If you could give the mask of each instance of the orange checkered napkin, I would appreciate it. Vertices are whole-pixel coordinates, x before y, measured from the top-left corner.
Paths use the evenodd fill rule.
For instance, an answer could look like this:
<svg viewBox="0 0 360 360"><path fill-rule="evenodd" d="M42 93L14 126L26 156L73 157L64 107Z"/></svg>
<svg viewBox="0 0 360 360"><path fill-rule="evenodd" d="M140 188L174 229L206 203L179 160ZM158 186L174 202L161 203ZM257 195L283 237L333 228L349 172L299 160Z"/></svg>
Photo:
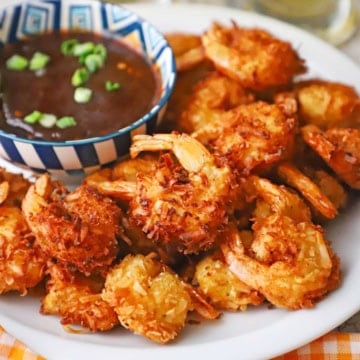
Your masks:
<svg viewBox="0 0 360 360"><path fill-rule="evenodd" d="M44 360L46 359L34 353L29 349L23 343L19 341L9 334L0 326L0 360Z"/></svg>
<svg viewBox="0 0 360 360"><path fill-rule="evenodd" d="M300 348L278 357L272 360L360 360L360 333L349 333L331 332L308 344Z"/></svg>
<svg viewBox="0 0 360 360"><path fill-rule="evenodd" d="M332 332L300 348L275 358L271 360L360 360L360 333L346 333ZM19 341L9 334L0 326L0 360L44 360L46 359L27 348L26 345Z"/></svg>

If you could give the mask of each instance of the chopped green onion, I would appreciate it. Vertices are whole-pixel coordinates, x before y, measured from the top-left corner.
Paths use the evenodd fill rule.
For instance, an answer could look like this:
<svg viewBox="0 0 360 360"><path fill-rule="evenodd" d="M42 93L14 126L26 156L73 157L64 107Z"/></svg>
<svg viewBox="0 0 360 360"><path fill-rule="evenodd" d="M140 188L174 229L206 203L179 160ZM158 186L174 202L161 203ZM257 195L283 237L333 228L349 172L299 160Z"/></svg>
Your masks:
<svg viewBox="0 0 360 360"><path fill-rule="evenodd" d="M7 59L6 64L7 69L11 70L20 71L25 69L28 65L28 60L24 57L20 55L16 54L14 54L9 58Z"/></svg>
<svg viewBox="0 0 360 360"><path fill-rule="evenodd" d="M83 43L79 43L74 46L73 51L73 55L75 56L79 56L92 53L95 47L95 44L92 42L85 42Z"/></svg>
<svg viewBox="0 0 360 360"><path fill-rule="evenodd" d="M93 73L97 70L103 66L104 62L102 57L98 54L90 54L86 56L84 63L88 70L92 73Z"/></svg>
<svg viewBox="0 0 360 360"><path fill-rule="evenodd" d="M39 70L44 68L50 60L50 57L46 54L39 52L35 52L31 59L30 58L29 69L34 71Z"/></svg>
<svg viewBox="0 0 360 360"><path fill-rule="evenodd" d="M117 82L106 81L105 84L105 89L110 92L110 91L114 91L119 89L120 88L120 84Z"/></svg>
<svg viewBox="0 0 360 360"><path fill-rule="evenodd" d="M56 126L62 129L64 129L70 127L77 125L76 124L75 118L71 116L66 116L59 118L56 122Z"/></svg>
<svg viewBox="0 0 360 360"><path fill-rule="evenodd" d="M68 39L64 41L63 41L61 45L61 52L65 55L70 56L68 55L73 55L74 46L78 44L78 40L76 39Z"/></svg>
<svg viewBox="0 0 360 360"><path fill-rule="evenodd" d="M88 80L90 75L88 70L85 68L83 67L76 70L75 71L72 76L71 81L72 85L74 86L78 86L83 84Z"/></svg>
<svg viewBox="0 0 360 360"><path fill-rule="evenodd" d="M56 116L52 114L44 113L39 120L39 124L44 127L46 128L50 128L54 126L56 124L57 118Z"/></svg>
<svg viewBox="0 0 360 360"><path fill-rule="evenodd" d="M32 112L24 117L24 121L29 124L34 124L38 122L41 118L44 115L39 111L36 110Z"/></svg>
<svg viewBox="0 0 360 360"><path fill-rule="evenodd" d="M92 96L92 90L88 88L82 87L78 87L77 89L76 87L74 94L74 98L75 102L80 103L85 103L89 102Z"/></svg>
<svg viewBox="0 0 360 360"><path fill-rule="evenodd" d="M93 50L93 53L101 56L104 62L107 56L107 51L106 47L102 44L96 44Z"/></svg>

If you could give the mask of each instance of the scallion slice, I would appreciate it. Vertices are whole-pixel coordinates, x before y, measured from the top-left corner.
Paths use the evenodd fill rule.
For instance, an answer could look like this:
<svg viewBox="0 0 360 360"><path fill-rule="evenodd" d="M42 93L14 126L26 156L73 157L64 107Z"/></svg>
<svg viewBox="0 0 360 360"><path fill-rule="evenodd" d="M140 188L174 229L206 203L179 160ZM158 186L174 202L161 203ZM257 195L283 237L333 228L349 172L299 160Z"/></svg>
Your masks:
<svg viewBox="0 0 360 360"><path fill-rule="evenodd" d="M90 101L92 96L92 90L88 88L84 87L77 87L75 90L74 94L74 98L75 102L80 103L86 103Z"/></svg>
<svg viewBox="0 0 360 360"><path fill-rule="evenodd" d="M36 71L45 68L48 63L50 60L49 54L48 56L47 54L40 52L35 52L30 60L29 65L29 69L33 71Z"/></svg>
<svg viewBox="0 0 360 360"><path fill-rule="evenodd" d="M76 124L75 118L71 116L66 116L59 118L56 122L56 126L62 129L75 126Z"/></svg>
<svg viewBox="0 0 360 360"><path fill-rule="evenodd" d="M52 114L44 113L39 120L39 124L44 127L46 128L50 128L54 126L56 124L57 118L56 116Z"/></svg>
<svg viewBox="0 0 360 360"><path fill-rule="evenodd" d="M78 40L76 39L68 39L64 41L63 41L61 45L61 51L64 55L71 56L73 55L74 46L78 44Z"/></svg>
<svg viewBox="0 0 360 360"><path fill-rule="evenodd" d="M77 69L73 74L71 80L72 85L75 86L79 86L84 84L89 78L90 74L88 70L84 67Z"/></svg>
<svg viewBox="0 0 360 360"><path fill-rule="evenodd" d="M7 69L11 70L20 71L26 69L28 65L28 60L24 57L20 55L16 54L14 54L14 55L7 59L6 64Z"/></svg>
<svg viewBox="0 0 360 360"><path fill-rule="evenodd" d="M32 112L24 117L24 122L28 123L29 124L34 124L38 122L41 118L44 115L39 111L36 110Z"/></svg>
<svg viewBox="0 0 360 360"><path fill-rule="evenodd" d="M118 82L106 81L105 84L105 89L110 92L110 91L114 91L119 89L120 88L120 84Z"/></svg>
<svg viewBox="0 0 360 360"><path fill-rule="evenodd" d="M103 66L104 62L102 57L98 54L90 54L86 56L84 63L88 70L92 73L93 73L97 70Z"/></svg>
<svg viewBox="0 0 360 360"><path fill-rule="evenodd" d="M90 42L79 43L74 46L73 51L73 55L75 56L79 56L92 53L95 47L95 45L94 43L89 41Z"/></svg>

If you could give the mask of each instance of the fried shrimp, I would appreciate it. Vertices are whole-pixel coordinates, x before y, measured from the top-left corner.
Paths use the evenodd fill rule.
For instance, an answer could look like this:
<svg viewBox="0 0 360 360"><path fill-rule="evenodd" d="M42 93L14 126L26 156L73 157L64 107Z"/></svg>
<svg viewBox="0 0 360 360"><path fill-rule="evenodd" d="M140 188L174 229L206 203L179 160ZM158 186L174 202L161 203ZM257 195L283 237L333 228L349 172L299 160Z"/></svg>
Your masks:
<svg viewBox="0 0 360 360"><path fill-rule="evenodd" d="M11 173L7 171L4 168L0 168L0 204L19 206L21 206L21 202L31 183L20 174Z"/></svg>
<svg viewBox="0 0 360 360"><path fill-rule="evenodd" d="M101 292L104 281L100 281L97 279L88 278L78 272L72 271L64 266L58 264L52 263L49 267L50 278L47 282L47 293L41 303L41 313L60 316L62 325L78 325L91 331L107 331L120 324L115 312L111 306L101 298Z"/></svg>
<svg viewBox="0 0 360 360"><path fill-rule="evenodd" d="M124 327L153 341L164 344L174 339L179 333L184 326L187 315L192 308L192 303L191 298L182 282L178 276L166 270L162 264L151 256L135 255L128 255L117 265L113 267L106 277L105 287L102 294L102 298L112 306L117 314L120 322Z"/></svg>
<svg viewBox="0 0 360 360"><path fill-rule="evenodd" d="M47 255L55 258L62 262L69 263L75 266L80 272L89 273L106 269L114 260L118 251L118 239L122 232L120 224L122 214L120 209L111 199L107 198L88 186L84 185L69 193L62 188L61 184L51 182L48 175L42 175L29 189L23 201L22 208L29 226L35 235L41 248Z"/></svg>
<svg viewBox="0 0 360 360"><path fill-rule="evenodd" d="M202 42L206 55L214 64L218 71L240 82L242 86L256 90L285 86L291 83L294 76L305 72L304 62L293 48L289 42L283 41L273 36L265 30L241 28L234 23L231 26L227 27L215 22L202 36Z"/></svg>
<svg viewBox="0 0 360 360"><path fill-rule="evenodd" d="M43 279L45 270L45 257L35 243L35 239L30 230L19 208L12 206L2 205L0 208L0 294L12 291L18 291L21 295L25 295L28 289L35 286Z"/></svg>
<svg viewBox="0 0 360 360"><path fill-rule="evenodd" d="M334 218L337 214L337 208L335 204L328 198L314 182L297 168L290 163L282 163L277 167L277 171L279 175L283 180L287 184L292 187L298 190L310 203L316 210L326 218L330 219Z"/></svg>
<svg viewBox="0 0 360 360"><path fill-rule="evenodd" d="M238 310L245 311L249 305L259 306L264 300L262 295L237 278L229 269L227 265L222 258L221 254L214 254L207 256L198 263L197 263L194 276L194 280L198 285L202 292L206 295L209 300L216 308L229 311L236 311Z"/></svg>
<svg viewBox="0 0 360 360"><path fill-rule="evenodd" d="M253 240L249 248L245 247L239 232L234 231L222 244L222 250L226 261L231 271L242 281L252 288L259 291L275 306L290 309L297 309L311 307L328 292L338 285L340 276L338 260L333 254L328 242L324 237L324 230L311 222L310 211L298 195L288 190L285 186L272 184L269 180L253 176L253 180L257 193L257 208L254 212L253 226Z"/></svg>
<svg viewBox="0 0 360 360"><path fill-rule="evenodd" d="M243 88L238 82L216 72L212 72L197 84L192 91L192 95L180 116L179 125L180 129L186 132L190 133L197 130L206 125L215 121L220 121L221 115L238 105L253 102L254 96Z"/></svg>
<svg viewBox="0 0 360 360"><path fill-rule="evenodd" d="M336 174L338 177L353 189L360 189L360 129L344 128L331 128L325 131L314 125L306 125L301 130L304 140L326 163Z"/></svg>
<svg viewBox="0 0 360 360"><path fill-rule="evenodd" d="M231 271L243 282L262 293L269 302L278 307L289 309L298 309L311 307L328 292L338 285L339 274L333 274L333 266L332 257L321 229L309 222L301 222L297 223L289 217L278 214L274 214L254 224L254 244L251 248L251 253L246 252L239 234L235 234L222 244L222 251Z"/></svg>
<svg viewBox="0 0 360 360"><path fill-rule="evenodd" d="M295 87L295 91L299 104L299 110L302 121L307 124L313 124L325 130L332 127L349 127L358 128L360 124L360 98L354 88L344 84L336 82L332 82L316 79L297 83Z"/></svg>
<svg viewBox="0 0 360 360"><path fill-rule="evenodd" d="M241 173L247 175L253 171L265 169L270 165L276 162L284 159L291 154L295 136L297 121L294 113L290 116L283 113L278 105L266 103L262 101L258 101L247 105L241 105L227 112L222 117L221 121L207 125L192 134L192 136L205 144L209 144L218 153L222 156L226 157L231 167Z"/></svg>
<svg viewBox="0 0 360 360"><path fill-rule="evenodd" d="M174 244L180 252L189 253L196 253L209 248L216 242L218 230L227 222L227 210L228 202L235 193L236 186L231 169L226 164L222 164L199 142L188 135L174 133L170 134L157 134L153 136L141 135L135 136L130 151L131 156L136 157L141 151L171 151L177 159L172 158L169 154L165 154L154 173L146 174L138 174L136 194L130 203L130 215L135 224L141 227L148 237L157 242Z"/></svg>

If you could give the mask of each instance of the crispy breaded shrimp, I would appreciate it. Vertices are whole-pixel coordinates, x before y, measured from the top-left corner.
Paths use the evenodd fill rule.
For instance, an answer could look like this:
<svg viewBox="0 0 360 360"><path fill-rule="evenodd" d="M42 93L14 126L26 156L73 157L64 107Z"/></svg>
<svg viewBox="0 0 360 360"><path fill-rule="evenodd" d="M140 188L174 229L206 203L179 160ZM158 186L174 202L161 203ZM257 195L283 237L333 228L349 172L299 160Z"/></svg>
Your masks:
<svg viewBox="0 0 360 360"><path fill-rule="evenodd" d="M311 221L311 213L309 208L305 203L302 198L289 188L283 185L276 185L267 179L256 176L252 176L248 181L253 184L254 196L256 199L256 207L254 211L255 217L264 219L273 214L278 214L292 218L295 222L307 222Z"/></svg>
<svg viewBox="0 0 360 360"><path fill-rule="evenodd" d="M359 128L360 124L360 98L356 91L353 87L337 82L333 82L316 79L298 82L295 87L295 91L299 104L299 110L302 121L308 124L314 124L324 130L333 127L350 127Z"/></svg>
<svg viewBox="0 0 360 360"><path fill-rule="evenodd" d="M137 191L130 203L130 214L133 221L151 238L155 241L174 244L179 251L186 253L195 253L207 249L213 245L217 237L217 232L227 221L227 208L229 200L235 195L236 185L230 168L225 164L221 164L200 142L186 134L171 134L139 135L134 137L130 152L131 156L136 157L141 151L170 151L177 157L178 162L171 158L169 153L164 155L155 172L151 174L138 174L137 181Z"/></svg>
<svg viewBox="0 0 360 360"><path fill-rule="evenodd" d="M13 205L17 206L21 206L21 202L24 196L30 185L30 181L24 178L22 174L17 174L8 172L5 168L0 168L0 204Z"/></svg>
<svg viewBox="0 0 360 360"><path fill-rule="evenodd" d="M305 125L301 130L304 140L316 153L320 155L330 168L335 172L338 177L352 188L356 189L360 189L360 129L344 128L331 128L325 131L314 125Z"/></svg>
<svg viewBox="0 0 360 360"><path fill-rule="evenodd" d="M229 239L222 244L222 251L231 271L243 282L262 293L270 303L278 307L295 310L314 306L315 302L339 284L339 276L333 272L332 253L329 249L327 242L324 238L322 229L309 222L297 222L289 217L278 214L274 214L257 222L254 226L254 242L251 248L251 253L246 252L238 233L233 234ZM334 265L338 268L338 263Z"/></svg>
<svg viewBox="0 0 360 360"><path fill-rule="evenodd" d="M254 101L254 96L243 88L238 82L216 72L212 72L202 80L195 86L190 99L182 112L180 116L179 125L182 130L189 133L197 130L206 125L215 121L219 121L222 114L228 110L242 104L246 104Z"/></svg>
<svg viewBox="0 0 360 360"><path fill-rule="evenodd" d="M337 214L337 207L331 201L312 180L308 177L296 167L290 163L281 163L277 168L277 172L280 177L285 183L299 191L311 204L314 208L322 214L325 218L330 219L334 218Z"/></svg>
<svg viewBox="0 0 360 360"><path fill-rule="evenodd" d="M28 226L19 208L12 206L2 205L0 208L0 294L12 291L18 291L22 295L26 295L27 289L35 286L42 280L44 276L46 259L44 255L36 245L34 236L32 235Z"/></svg>
<svg viewBox="0 0 360 360"><path fill-rule="evenodd" d="M289 116L283 113L278 105L266 103L262 101L258 101L247 105L241 105L233 109L228 111L222 116L221 121L216 122L203 127L191 135L205 144L209 144L218 153L222 156L226 157L231 167L241 173L247 175L253 171L260 171L267 168L270 165L291 155L294 141L297 121L295 115Z"/></svg>
<svg viewBox="0 0 360 360"><path fill-rule="evenodd" d="M43 297L40 310L42 314L50 314L60 316L62 325L79 325L91 331L106 331L111 329L119 323L116 313L110 305L101 298L102 286L104 282L97 279L87 278L81 274L71 270L62 265L51 263L49 266L50 279L46 282L47 294Z"/></svg>
<svg viewBox="0 0 360 360"><path fill-rule="evenodd" d="M121 162L116 165L112 169L108 168L100 170L92 174L85 178L84 183L97 189L101 193L113 197L119 197L124 200L130 200L133 196L135 189L136 177L137 173L148 173L154 171L159 157L147 153L146 155L135 159L128 159Z"/></svg>
<svg viewBox="0 0 360 360"><path fill-rule="evenodd" d="M90 187L85 185L79 187L72 192L68 193L57 183L51 182L48 175L42 175L29 189L23 201L22 208L29 226L34 233L42 250L49 256L54 257L60 261L73 264L80 271L87 273L104 270L110 265L115 258L118 251L118 239L121 234L120 222L122 214L120 209L110 198L106 198Z"/></svg>
<svg viewBox="0 0 360 360"><path fill-rule="evenodd" d="M209 300L216 308L231 311L236 311L238 310L245 311L249 305L260 305L263 301L263 296L257 291L251 288L235 276L229 269L227 265L222 258L221 254L215 254L207 256L198 263L197 262L194 278L199 287Z"/></svg>
<svg viewBox="0 0 360 360"><path fill-rule="evenodd" d="M187 70L199 64L205 60L205 56L202 45L200 36L195 34L174 32L165 34L166 38L173 50L175 56L176 62L176 67L179 72Z"/></svg>
<svg viewBox="0 0 360 360"><path fill-rule="evenodd" d="M153 341L164 344L174 339L184 327L188 312L192 309L192 302L190 296L178 276L166 270L162 264L151 256L135 255L128 255L117 265L113 267L107 276L104 289L102 293L102 298L112 306L117 314L120 322L124 327Z"/></svg>
<svg viewBox="0 0 360 360"><path fill-rule="evenodd" d="M280 87L290 84L294 76L305 72L304 62L298 55L289 42L283 41L273 36L265 30L241 28L233 22L231 26L227 27L216 22L202 35L202 41L205 51L206 56L213 62L217 70L238 81L245 87L257 90L263 90L272 87Z"/></svg>

